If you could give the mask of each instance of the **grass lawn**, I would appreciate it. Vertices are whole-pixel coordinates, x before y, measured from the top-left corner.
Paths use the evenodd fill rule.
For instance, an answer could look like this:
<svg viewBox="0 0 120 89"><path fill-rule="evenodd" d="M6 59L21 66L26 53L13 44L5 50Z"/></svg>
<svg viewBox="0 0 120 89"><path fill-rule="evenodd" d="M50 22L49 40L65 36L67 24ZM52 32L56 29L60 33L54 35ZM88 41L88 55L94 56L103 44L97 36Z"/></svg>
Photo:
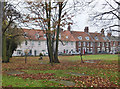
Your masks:
<svg viewBox="0 0 120 89"><path fill-rule="evenodd" d="M61 63L57 64L53 64L55 65L53 66L50 65L48 57L43 57L43 60L38 60L39 57L28 57L26 65L24 62L24 57L15 57L11 58L10 63L3 63L2 66L2 70L3 74L2 79L2 86L5 87L117 87L120 85L120 81L119 79L120 75L119 74L120 70L118 70L118 55L84 55L83 58L84 61L94 61L94 63L86 63L88 62L82 63L80 61L80 56L59 56L59 59ZM60 83L61 80L66 82L67 81L73 82L75 85L72 86L68 84L68 85L63 84L65 83ZM24 74L9 74L7 73L11 72L14 71L24 72ZM53 79L56 81L51 81L49 80Z"/></svg>

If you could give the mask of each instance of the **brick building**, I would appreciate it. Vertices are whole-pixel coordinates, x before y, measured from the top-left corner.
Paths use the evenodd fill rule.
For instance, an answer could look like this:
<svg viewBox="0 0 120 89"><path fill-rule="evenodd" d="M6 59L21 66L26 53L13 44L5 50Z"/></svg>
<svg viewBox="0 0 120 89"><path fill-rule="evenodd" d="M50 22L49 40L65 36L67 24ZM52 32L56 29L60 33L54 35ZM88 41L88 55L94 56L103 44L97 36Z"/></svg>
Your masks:
<svg viewBox="0 0 120 89"><path fill-rule="evenodd" d="M101 33L95 33L97 32L93 33L89 32L89 28L87 27L85 27L84 32L75 31L71 31L71 32L74 37L76 41L76 50L81 53L84 53L84 51L87 53L94 53L92 54L98 53L102 51L110 52L110 44L109 40L105 37L103 28L101 31Z"/></svg>
<svg viewBox="0 0 120 89"><path fill-rule="evenodd" d="M113 36L111 32L110 31L107 35L107 37L110 43L110 49L112 53L116 53L116 52L120 51L120 37L118 36Z"/></svg>
<svg viewBox="0 0 120 89"><path fill-rule="evenodd" d="M104 29L102 29L100 33L93 32L89 32L89 28L87 27L85 27L84 32L76 31L71 31L70 26L68 26L68 30L60 30L59 39L60 39L59 44L58 51L61 53L68 53L77 51L78 52L83 54L86 53L90 53L94 54L102 52L104 52L108 53L112 51L118 51L119 48L120 50L120 42L118 37L112 36L111 35L109 32L107 36L105 36L104 31ZM47 47L46 36L45 32L41 30L25 29L24 28L24 33L25 39L22 43L22 44L17 47L16 51L14 51L13 55L20 56L22 53L24 56L24 51L27 49L29 49L29 54L32 55L39 55L41 53L48 53L47 51Z"/></svg>

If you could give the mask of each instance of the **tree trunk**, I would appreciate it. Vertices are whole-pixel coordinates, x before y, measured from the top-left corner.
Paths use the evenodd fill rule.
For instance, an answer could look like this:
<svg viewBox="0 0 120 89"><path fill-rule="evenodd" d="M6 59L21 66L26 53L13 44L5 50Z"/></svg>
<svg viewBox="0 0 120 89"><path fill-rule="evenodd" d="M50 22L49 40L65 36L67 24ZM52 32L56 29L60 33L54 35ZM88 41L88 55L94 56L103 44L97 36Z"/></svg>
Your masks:
<svg viewBox="0 0 120 89"><path fill-rule="evenodd" d="M59 3L59 14L58 25L57 29L56 42L56 46L54 55L55 61L55 63L60 63L59 59L58 58L58 51L59 39L60 26L61 19L62 7L62 3L63 2Z"/></svg>
<svg viewBox="0 0 120 89"><path fill-rule="evenodd" d="M47 2L45 2L46 6L46 15L48 22L48 29L46 30L47 40L48 44L47 42L48 46L48 52L50 61L52 66L53 66L53 54L52 45L51 36L51 32L50 34L51 28L50 29L51 25L51 22L50 24L51 18L51 2L49 0L49 5L47 5Z"/></svg>
<svg viewBox="0 0 120 89"><path fill-rule="evenodd" d="M3 6L3 5L1 1L0 2L0 63L2 60L2 22L3 10L2 12L3 8L2 10ZM1 64L0 66L1 68Z"/></svg>
<svg viewBox="0 0 120 89"><path fill-rule="evenodd" d="M6 37L7 36L3 35L2 42L2 61L6 63L9 62L9 61L7 57L7 48L6 41Z"/></svg>

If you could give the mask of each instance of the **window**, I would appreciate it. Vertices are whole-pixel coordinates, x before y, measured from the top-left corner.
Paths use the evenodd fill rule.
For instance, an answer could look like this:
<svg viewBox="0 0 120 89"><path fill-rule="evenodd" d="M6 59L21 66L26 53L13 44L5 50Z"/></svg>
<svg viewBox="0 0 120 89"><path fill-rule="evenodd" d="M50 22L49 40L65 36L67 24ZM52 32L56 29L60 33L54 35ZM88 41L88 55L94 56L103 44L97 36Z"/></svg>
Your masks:
<svg viewBox="0 0 120 89"><path fill-rule="evenodd" d="M102 51L105 51L105 47L102 47Z"/></svg>
<svg viewBox="0 0 120 89"><path fill-rule="evenodd" d="M79 48L81 46L81 42L79 40L78 44Z"/></svg>
<svg viewBox="0 0 120 89"><path fill-rule="evenodd" d="M101 48L97 48L97 52L99 53L100 49Z"/></svg>
<svg viewBox="0 0 120 89"><path fill-rule="evenodd" d="M29 42L25 41L25 45L29 44L27 43Z"/></svg>
<svg viewBox="0 0 120 89"><path fill-rule="evenodd" d="M44 34L44 38L46 38L46 34Z"/></svg>
<svg viewBox="0 0 120 89"><path fill-rule="evenodd" d="M87 42L87 47L89 47L89 42Z"/></svg>
<svg viewBox="0 0 120 89"><path fill-rule="evenodd" d="M66 50L66 53L68 53L68 50Z"/></svg>
<svg viewBox="0 0 120 89"><path fill-rule="evenodd" d="M34 41L32 41L32 45L34 45Z"/></svg>
<svg viewBox="0 0 120 89"><path fill-rule="evenodd" d="M109 53L109 48L106 48L107 53Z"/></svg>
<svg viewBox="0 0 120 89"><path fill-rule="evenodd" d="M93 48L90 48L90 52L93 52Z"/></svg>
<svg viewBox="0 0 120 89"><path fill-rule="evenodd" d="M71 42L71 45L73 45L73 42Z"/></svg>
<svg viewBox="0 0 120 89"><path fill-rule="evenodd" d="M29 51L30 55L32 55L32 50Z"/></svg>
<svg viewBox="0 0 120 89"><path fill-rule="evenodd" d="M80 40L82 40L82 37L80 36L77 38Z"/></svg>
<svg viewBox="0 0 120 89"><path fill-rule="evenodd" d="M115 46L115 42L113 42L113 46Z"/></svg>
<svg viewBox="0 0 120 89"><path fill-rule="evenodd" d="M68 39L68 36L65 37Z"/></svg>
<svg viewBox="0 0 120 89"><path fill-rule="evenodd" d="M38 45L41 45L41 41L38 41Z"/></svg>
<svg viewBox="0 0 120 89"><path fill-rule="evenodd" d="M89 37L85 37L87 41L88 39L89 41Z"/></svg>
<svg viewBox="0 0 120 89"><path fill-rule="evenodd" d="M99 37L95 36L95 39L98 40L98 38Z"/></svg>
<svg viewBox="0 0 120 89"><path fill-rule="evenodd" d="M78 49L79 53L81 53L81 48Z"/></svg>
<svg viewBox="0 0 120 89"><path fill-rule="evenodd" d="M103 48L104 46L104 41L102 44Z"/></svg>
<svg viewBox="0 0 120 89"><path fill-rule="evenodd" d="M22 50L17 50L17 55L21 55L22 54Z"/></svg>
<svg viewBox="0 0 120 89"><path fill-rule="evenodd" d="M87 52L89 52L89 48L87 48Z"/></svg>
<svg viewBox="0 0 120 89"><path fill-rule="evenodd" d="M87 43L83 42L83 46L86 46L86 44Z"/></svg>
<svg viewBox="0 0 120 89"><path fill-rule="evenodd" d="M93 46L93 42L91 42L91 48Z"/></svg>
<svg viewBox="0 0 120 89"><path fill-rule="evenodd" d="M37 39L38 38L40 37L38 33L35 34Z"/></svg>
<svg viewBox="0 0 120 89"><path fill-rule="evenodd" d="M106 46L107 47L109 47L109 43L107 41Z"/></svg>
<svg viewBox="0 0 120 89"><path fill-rule="evenodd" d="M98 44L98 47L100 47L100 42L96 43Z"/></svg>

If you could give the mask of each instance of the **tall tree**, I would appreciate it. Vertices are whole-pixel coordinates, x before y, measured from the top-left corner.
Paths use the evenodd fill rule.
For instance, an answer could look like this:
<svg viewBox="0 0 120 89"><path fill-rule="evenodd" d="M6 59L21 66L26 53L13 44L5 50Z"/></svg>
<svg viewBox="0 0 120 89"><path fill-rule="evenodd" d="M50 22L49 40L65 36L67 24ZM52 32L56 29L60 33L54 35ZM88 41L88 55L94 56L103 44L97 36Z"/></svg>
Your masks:
<svg viewBox="0 0 120 89"><path fill-rule="evenodd" d="M13 50L16 50L14 49L18 47L15 45L17 45L15 41L17 40L14 39L15 37L18 38L16 37L21 35L18 35L19 32L15 34L14 32L15 32L14 30L11 34L10 32L12 28L12 30L16 29L16 25L14 29L13 25L15 25L15 20L17 20L21 18L21 14L16 10L16 7L11 4L7 2L2 3L4 4L3 10L2 25L2 61L5 62L9 62L9 58L11 57Z"/></svg>
<svg viewBox="0 0 120 89"><path fill-rule="evenodd" d="M3 4L2 3L4 2L0 1L0 88L2 88L2 63L1 65L2 59L2 51L1 53L2 49L2 21L3 9L2 10L3 6L2 7Z"/></svg>
<svg viewBox="0 0 120 89"><path fill-rule="evenodd" d="M27 15L25 21L23 21L27 23L31 22L35 24L33 25L39 26L46 34L47 43L48 53L50 61L50 62L59 63L58 56L58 50L59 38L60 28L62 28L73 23L72 19L71 18L76 14L75 11L81 11L77 8L83 7L82 6L83 3L82 3L77 0L73 0L74 3L70 4L72 5L67 5L68 1L69 0L65 0L61 2L57 1L56 2L48 1L42 2L44 1L38 2L27 2L27 4L28 4L26 8L29 10L32 15L32 16L29 14Z"/></svg>
<svg viewBox="0 0 120 89"><path fill-rule="evenodd" d="M4 2L0 1L0 51L2 50L2 22L3 10L3 3ZM0 52L0 58L0 62L2 59L2 52Z"/></svg>

